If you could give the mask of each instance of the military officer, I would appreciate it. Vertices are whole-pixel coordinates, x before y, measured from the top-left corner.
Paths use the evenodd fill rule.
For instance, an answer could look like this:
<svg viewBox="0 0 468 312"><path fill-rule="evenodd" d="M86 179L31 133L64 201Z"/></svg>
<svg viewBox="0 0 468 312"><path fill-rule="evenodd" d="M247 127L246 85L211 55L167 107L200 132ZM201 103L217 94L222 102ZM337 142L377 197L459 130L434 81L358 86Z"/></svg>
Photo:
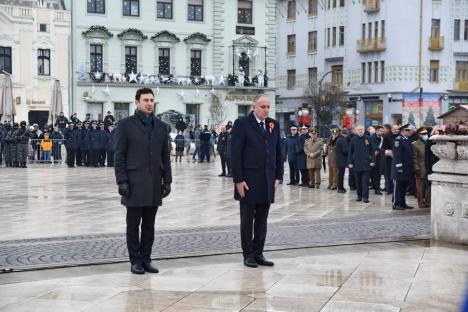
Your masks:
<svg viewBox="0 0 468 312"><path fill-rule="evenodd" d="M412 209L413 207L407 205L405 197L409 182L414 178L413 159L413 153L412 146L409 140L409 138L415 130L415 127L409 124L400 127L401 132L395 139L393 148L392 173L392 178L394 181L393 204L393 209L396 210Z"/></svg>
<svg viewBox="0 0 468 312"><path fill-rule="evenodd" d="M76 151L78 148L80 144L79 132L75 128L74 124L70 121L69 124L64 133L65 145L67 152L67 164L69 168L71 168L75 167Z"/></svg>
<svg viewBox="0 0 468 312"><path fill-rule="evenodd" d="M294 125L290 127L291 134L286 138L286 152L289 165L290 177L290 181L287 185L297 185L299 182L299 171L297 168L297 156L296 152L295 147L297 143L298 135L298 127Z"/></svg>
<svg viewBox="0 0 468 312"><path fill-rule="evenodd" d="M28 145L30 136L30 132L29 131L26 127L26 121L21 121L20 126L16 133L17 149L17 157L18 166L24 168L26 168L27 159L28 155Z"/></svg>
<svg viewBox="0 0 468 312"><path fill-rule="evenodd" d="M339 129L334 127L331 131L331 135L326 146L326 150L325 154L327 158L329 169L329 183L327 189L334 190L338 190L338 169L336 163L336 141L338 137L339 133Z"/></svg>
<svg viewBox="0 0 468 312"><path fill-rule="evenodd" d="M323 143L321 139L317 137L317 130L313 127L310 132L310 138L305 141L304 151L307 156L307 166L309 177L309 188L315 188L319 189L321 182L321 176L322 160L321 158L323 150Z"/></svg>
<svg viewBox="0 0 468 312"><path fill-rule="evenodd" d="M308 134L309 130L307 126L303 125L301 128L301 135L298 137L296 145L296 158L297 168L299 171L301 175L301 184L298 185L301 186L306 187L308 186L308 182L307 157L304 151L304 149L305 141L310 138L310 135Z"/></svg>
<svg viewBox="0 0 468 312"><path fill-rule="evenodd" d="M428 134L427 130L423 127L417 129L418 139L412 143L413 157L413 165L416 178L417 188L417 194L418 204L419 208L430 208L430 198L429 185L427 176L426 163L426 143L428 139Z"/></svg>

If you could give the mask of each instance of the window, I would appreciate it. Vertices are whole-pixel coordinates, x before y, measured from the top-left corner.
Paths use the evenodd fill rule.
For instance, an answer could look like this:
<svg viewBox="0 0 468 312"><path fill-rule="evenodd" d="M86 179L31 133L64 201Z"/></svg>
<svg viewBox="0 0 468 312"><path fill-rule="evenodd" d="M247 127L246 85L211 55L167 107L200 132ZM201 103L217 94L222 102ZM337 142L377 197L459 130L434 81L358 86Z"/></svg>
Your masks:
<svg viewBox="0 0 468 312"><path fill-rule="evenodd" d="M252 1L250 0L238 0L238 23L248 24L252 24Z"/></svg>
<svg viewBox="0 0 468 312"><path fill-rule="evenodd" d="M188 0L188 20L193 21L203 21L203 0Z"/></svg>
<svg viewBox="0 0 468 312"><path fill-rule="evenodd" d="M123 0L123 15L126 16L139 16L139 0Z"/></svg>
<svg viewBox="0 0 468 312"><path fill-rule="evenodd" d="M381 74L380 81L381 83L385 82L385 61L380 61L380 76Z"/></svg>
<svg viewBox="0 0 468 312"><path fill-rule="evenodd" d="M468 81L468 62L462 61L457 61L456 64L456 80L459 81Z"/></svg>
<svg viewBox="0 0 468 312"><path fill-rule="evenodd" d="M340 0L340 7L344 7L345 5L345 0Z"/></svg>
<svg viewBox="0 0 468 312"><path fill-rule="evenodd" d="M39 27L39 31L42 32L47 32L47 24L40 24Z"/></svg>
<svg viewBox="0 0 468 312"><path fill-rule="evenodd" d="M331 0L328 0L328 9L332 8L331 7Z"/></svg>
<svg viewBox="0 0 468 312"><path fill-rule="evenodd" d="M336 8L337 2L338 1L334 0L332 2L333 8Z"/></svg>
<svg viewBox="0 0 468 312"><path fill-rule="evenodd" d="M159 51L159 74L165 75L169 75L170 73L170 49L168 48L160 48Z"/></svg>
<svg viewBox="0 0 468 312"><path fill-rule="evenodd" d="M365 83L366 69L366 63L364 62L362 63L361 64L361 83L363 84Z"/></svg>
<svg viewBox="0 0 468 312"><path fill-rule="evenodd" d="M172 0L158 0L157 3L157 18L166 19L172 19L173 13ZM190 11L189 9L189 13L190 15Z"/></svg>
<svg viewBox="0 0 468 312"><path fill-rule="evenodd" d="M312 87L317 84L317 68L315 67L311 67L313 68L308 68L308 79L309 87Z"/></svg>
<svg viewBox="0 0 468 312"><path fill-rule="evenodd" d="M295 87L296 79L296 70L288 70L287 73L287 88L289 89L293 89Z"/></svg>
<svg viewBox="0 0 468 312"><path fill-rule="evenodd" d="M333 84L338 86L342 86L343 78L343 66L341 65L334 65L336 66L332 66L332 82Z"/></svg>
<svg viewBox="0 0 468 312"><path fill-rule="evenodd" d="M440 37L440 19L432 19L431 28L431 37L436 38Z"/></svg>
<svg viewBox="0 0 468 312"><path fill-rule="evenodd" d="M383 19L381 22L381 39L384 39L385 37L385 22Z"/></svg>
<svg viewBox="0 0 468 312"><path fill-rule="evenodd" d="M344 46L344 38L345 28L344 26L340 26L339 42L340 47L341 46Z"/></svg>
<svg viewBox="0 0 468 312"><path fill-rule="evenodd" d="M295 20L296 18L296 1L294 0L290 0L288 1L287 14L287 19L290 20Z"/></svg>
<svg viewBox="0 0 468 312"><path fill-rule="evenodd" d="M379 79L378 70L378 61L374 61L374 82L377 83L378 83Z"/></svg>
<svg viewBox="0 0 468 312"><path fill-rule="evenodd" d="M438 82L439 80L439 61L437 60L431 60L430 63L430 82Z"/></svg>
<svg viewBox="0 0 468 312"><path fill-rule="evenodd" d="M337 31L336 27L333 27L332 32L332 46L336 46L336 38L337 40L336 36L337 34L336 29Z"/></svg>
<svg viewBox="0 0 468 312"><path fill-rule="evenodd" d="M0 73L2 70L10 74L12 74L12 52L11 47L1 47L0 45Z"/></svg>
<svg viewBox="0 0 468 312"><path fill-rule="evenodd" d="M365 40L366 30L366 24L363 23L362 26L362 32L361 39L364 40Z"/></svg>
<svg viewBox="0 0 468 312"><path fill-rule="evenodd" d="M372 38L372 23L368 23L368 39L371 40Z"/></svg>
<svg viewBox="0 0 468 312"><path fill-rule="evenodd" d="M45 76L50 76L50 50L48 49L38 49L38 75Z"/></svg>
<svg viewBox="0 0 468 312"><path fill-rule="evenodd" d="M465 20L464 31L464 40L468 40L468 20Z"/></svg>
<svg viewBox="0 0 468 312"><path fill-rule="evenodd" d="M379 22L377 20L374 24L374 38L377 39L379 38L378 30L379 26Z"/></svg>
<svg viewBox="0 0 468 312"><path fill-rule="evenodd" d="M328 28L327 31L327 47L330 47L330 28Z"/></svg>
<svg viewBox="0 0 468 312"><path fill-rule="evenodd" d="M134 72L132 73L137 73L137 49L136 47L126 46L125 49L125 72L128 74Z"/></svg>
<svg viewBox="0 0 468 312"><path fill-rule="evenodd" d="M91 72L103 72L103 49L102 45L91 44L90 47L90 68Z"/></svg>
<svg viewBox="0 0 468 312"><path fill-rule="evenodd" d="M294 35L288 35L287 42L287 51L288 55L292 55L295 54L296 50L296 36Z"/></svg>
<svg viewBox="0 0 468 312"><path fill-rule="evenodd" d="M311 31L313 32L309 32L308 41L308 52L315 52L317 49L317 31Z"/></svg>
<svg viewBox="0 0 468 312"><path fill-rule="evenodd" d="M191 76L201 76L201 50L191 50Z"/></svg>
<svg viewBox="0 0 468 312"><path fill-rule="evenodd" d="M368 81L366 82L371 83L372 83L372 62L368 62Z"/></svg>
<svg viewBox="0 0 468 312"><path fill-rule="evenodd" d="M454 20L454 40L458 41L459 39L460 41L460 20L458 19L456 20Z"/></svg>
<svg viewBox="0 0 468 312"><path fill-rule="evenodd" d="M316 16L318 11L318 0L309 0L309 5L308 12L309 16Z"/></svg>
<svg viewBox="0 0 468 312"><path fill-rule="evenodd" d="M105 0L87 0L87 11L88 13L105 14Z"/></svg>

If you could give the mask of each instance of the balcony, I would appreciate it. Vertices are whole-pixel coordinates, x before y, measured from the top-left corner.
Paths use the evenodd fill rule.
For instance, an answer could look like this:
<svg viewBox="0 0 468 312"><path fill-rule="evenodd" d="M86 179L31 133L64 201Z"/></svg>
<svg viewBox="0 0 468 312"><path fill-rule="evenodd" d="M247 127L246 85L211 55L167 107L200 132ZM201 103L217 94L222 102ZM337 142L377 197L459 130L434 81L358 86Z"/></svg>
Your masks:
<svg viewBox="0 0 468 312"><path fill-rule="evenodd" d="M430 37L429 40L429 49L435 51L439 51L443 49L444 47L444 37L440 37Z"/></svg>
<svg viewBox="0 0 468 312"><path fill-rule="evenodd" d="M455 90L457 91L464 92L468 92L468 80L456 80L455 83Z"/></svg>
<svg viewBox="0 0 468 312"><path fill-rule="evenodd" d="M379 12L380 10L380 0L367 0L363 2L364 10L367 13L372 13Z"/></svg>
<svg viewBox="0 0 468 312"><path fill-rule="evenodd" d="M385 38L378 38L376 39L372 39L358 40L357 43L358 46L357 51L361 53L377 52L386 51Z"/></svg>
<svg viewBox="0 0 468 312"><path fill-rule="evenodd" d="M0 10L13 17L26 18L32 18L32 9L27 7L14 6L0 5Z"/></svg>

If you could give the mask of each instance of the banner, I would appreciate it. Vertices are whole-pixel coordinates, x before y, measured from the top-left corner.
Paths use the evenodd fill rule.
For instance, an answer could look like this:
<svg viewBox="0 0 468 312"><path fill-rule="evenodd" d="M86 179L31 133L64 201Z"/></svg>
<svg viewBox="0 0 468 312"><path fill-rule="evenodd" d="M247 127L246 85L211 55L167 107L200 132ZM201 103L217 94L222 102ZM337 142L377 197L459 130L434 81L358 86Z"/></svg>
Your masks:
<svg viewBox="0 0 468 312"><path fill-rule="evenodd" d="M431 126L438 125L440 122L435 118L440 115L441 107L440 94L426 93L422 93L420 97L420 93L407 93L403 94L402 113L402 124L411 124L417 128L421 126Z"/></svg>

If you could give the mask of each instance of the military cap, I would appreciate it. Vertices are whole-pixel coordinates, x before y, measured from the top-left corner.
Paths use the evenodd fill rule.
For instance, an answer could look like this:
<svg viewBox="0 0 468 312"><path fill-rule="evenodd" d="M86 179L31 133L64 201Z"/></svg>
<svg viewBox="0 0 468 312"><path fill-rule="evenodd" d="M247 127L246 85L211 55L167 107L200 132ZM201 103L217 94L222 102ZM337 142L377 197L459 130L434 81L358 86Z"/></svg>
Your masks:
<svg viewBox="0 0 468 312"><path fill-rule="evenodd" d="M384 129L383 128L383 127L379 125L380 126L376 126L375 129L376 130Z"/></svg>
<svg viewBox="0 0 468 312"><path fill-rule="evenodd" d="M301 129L307 129L309 128L305 125L302 125Z"/></svg>
<svg viewBox="0 0 468 312"><path fill-rule="evenodd" d="M424 127L420 127L419 129L418 127L417 133L420 134L427 134L428 132L426 128Z"/></svg>
<svg viewBox="0 0 468 312"><path fill-rule="evenodd" d="M413 125L409 124L406 124L402 126L398 129L401 131L406 130L410 130L415 131L416 129Z"/></svg>
<svg viewBox="0 0 468 312"><path fill-rule="evenodd" d="M312 133L316 134L317 133L317 129L315 128L311 128L310 133Z"/></svg>
<svg viewBox="0 0 468 312"><path fill-rule="evenodd" d="M337 134L339 133L339 129L337 128L333 128L332 127L331 132Z"/></svg>
<svg viewBox="0 0 468 312"><path fill-rule="evenodd" d="M293 125L289 128L292 129L296 129L297 131L298 127L295 125Z"/></svg>
<svg viewBox="0 0 468 312"><path fill-rule="evenodd" d="M21 120L20 125L24 126L22 125L26 125L26 121L22 121Z"/></svg>

